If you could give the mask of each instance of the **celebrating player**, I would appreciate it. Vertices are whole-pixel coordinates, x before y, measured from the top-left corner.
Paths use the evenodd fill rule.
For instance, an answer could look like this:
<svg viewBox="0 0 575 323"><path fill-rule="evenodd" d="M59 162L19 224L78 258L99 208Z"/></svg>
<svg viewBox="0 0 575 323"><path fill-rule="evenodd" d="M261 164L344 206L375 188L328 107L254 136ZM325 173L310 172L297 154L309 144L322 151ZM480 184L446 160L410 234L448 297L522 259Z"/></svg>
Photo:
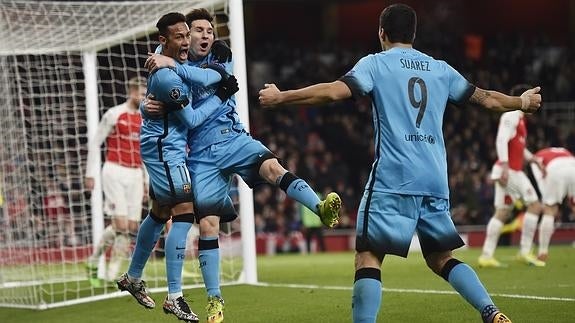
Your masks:
<svg viewBox="0 0 575 323"><path fill-rule="evenodd" d="M148 92L165 104L168 112L159 119L153 119L144 113L144 122L142 126L141 143L143 160L150 175L152 208L138 231L137 243L129 270L117 282L119 289L129 291L144 307L153 308L156 304L148 294L145 284L141 279L143 268L167 220L171 217L172 224L165 242L166 266L168 285L168 295L163 304L164 312L173 314L181 320L188 322L199 322L198 317L189 307L183 296L181 285L181 277L188 233L195 218L192 200L190 176L185 164L187 129L197 127L219 108L221 104L237 91L237 82L233 76L223 79L219 72L195 68L192 87L198 84L206 86L221 82L215 94L205 104L192 109L191 88L172 69L160 69L151 74L148 81ZM188 57L190 31L184 15L177 13L170 13L161 17L157 24L162 53L172 58L180 64L186 61Z"/></svg>
<svg viewBox="0 0 575 323"><path fill-rule="evenodd" d="M237 173L250 187L266 182L280 187L290 197L303 204L318 215L326 226L331 227L337 223L342 202L336 193L329 193L324 200L320 200L315 192L306 182L284 168L273 153L259 141L250 136L242 124L236 111L236 102L233 97L221 106L214 115L209 118L203 126L189 132L188 137L189 152L187 161L191 177L197 217L200 225L199 258L203 277L208 296L207 314L209 323L218 323L223 321L223 306L219 278L220 255L218 242L220 223L234 220L237 216L229 193L232 175ZM191 30L190 65L199 66L212 63L214 59L210 52L214 39L212 20L213 16L205 9L196 9L186 16ZM157 67L171 66L174 62L156 54L150 58L148 64ZM210 97L214 90L194 89L193 102L202 102ZM146 107L156 110L161 103L149 100ZM232 62L222 62L228 72L232 72ZM178 74L187 80L189 74L177 69Z"/></svg>
<svg viewBox="0 0 575 323"><path fill-rule="evenodd" d="M258 93L261 106L290 105L312 105L369 95L372 101L375 136L375 159L359 208L356 231L355 281L353 291L353 322L376 322L382 298L381 266L385 256L389 254L406 257L412 237L417 232L426 263L433 272L442 277L480 313L484 322L511 322L508 318L497 309L486 290L471 267L452 256L452 250L464 245L450 217L446 154L442 130L443 115L448 102L461 105L469 102L494 111L522 110L526 112L534 112L539 108L541 100L538 88L528 90L519 97L508 96L498 92L480 89L472 85L460 74L444 61L437 60L414 49L412 45L415 37L416 15L413 9L403 3L387 6L380 15L379 38L384 51L363 57L344 77L333 82L316 84L302 89L281 91L273 84L268 84Z"/></svg>

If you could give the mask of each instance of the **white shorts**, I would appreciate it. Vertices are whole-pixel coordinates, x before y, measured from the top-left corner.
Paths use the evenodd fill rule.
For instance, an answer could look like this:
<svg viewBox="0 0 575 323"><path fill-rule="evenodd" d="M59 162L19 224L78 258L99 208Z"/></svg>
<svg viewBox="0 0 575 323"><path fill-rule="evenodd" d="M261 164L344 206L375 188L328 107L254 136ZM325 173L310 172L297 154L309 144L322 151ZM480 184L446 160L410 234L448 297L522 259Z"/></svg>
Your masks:
<svg viewBox="0 0 575 323"><path fill-rule="evenodd" d="M134 168L126 167L110 162L105 162L102 169L102 185L105 199L104 206L104 212L110 216L127 216L129 220L140 222L142 211L142 205L144 194L144 177L142 168Z"/></svg>
<svg viewBox="0 0 575 323"><path fill-rule="evenodd" d="M492 168L491 179L495 181L494 204L495 208L511 208L516 200L522 199L526 205L528 205L539 200L535 189L526 174L522 171L518 171L509 169L509 176L507 186L503 187L497 180L501 177L502 171L502 167L496 163Z"/></svg>
<svg viewBox="0 0 575 323"><path fill-rule="evenodd" d="M567 195L571 198L575 197L575 158L571 157L559 157L554 159L547 165L546 170L547 173L544 179L541 171L534 163L531 167L533 174L542 195L542 202L546 205L554 205L561 204Z"/></svg>

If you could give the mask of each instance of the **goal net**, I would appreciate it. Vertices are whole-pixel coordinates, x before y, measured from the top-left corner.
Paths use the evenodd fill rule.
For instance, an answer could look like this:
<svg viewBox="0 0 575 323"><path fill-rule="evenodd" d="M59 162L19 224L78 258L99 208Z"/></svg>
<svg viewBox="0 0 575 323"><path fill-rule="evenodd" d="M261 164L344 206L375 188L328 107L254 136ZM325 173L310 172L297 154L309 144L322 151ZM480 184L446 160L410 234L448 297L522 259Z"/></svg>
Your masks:
<svg viewBox="0 0 575 323"><path fill-rule="evenodd" d="M89 283L86 267L87 258L100 238L106 222L102 207L103 197L98 175L94 191L89 192L84 185L88 139L94 136L99 119L107 109L126 101L126 81L135 76L148 76L143 66L148 52L153 52L158 43L155 25L161 15L175 11L185 14L195 8L208 8L215 16L216 34L222 39L230 39L231 20L230 4L222 0L200 1L187 0L177 1L39 1L1 0L0 13L0 125L0 192L2 198L0 216L0 306L31 308L48 308L124 295L108 282L96 288ZM220 244L222 259L221 283L255 282L255 248L253 244L253 216L250 212L251 196L246 193L245 184L240 184L240 220L221 229ZM154 252L144 272L144 278L153 292L166 292L165 266L160 243ZM184 271L184 288L203 286L196 256L196 247L191 236ZM231 37L234 58L245 56L235 51L238 43ZM120 272L127 270L129 259L123 259ZM106 263L110 256L110 251L101 258L101 263ZM106 278L105 270L99 270L100 278ZM243 52L243 28L240 37ZM241 1L229 0L237 4L241 7Z"/></svg>

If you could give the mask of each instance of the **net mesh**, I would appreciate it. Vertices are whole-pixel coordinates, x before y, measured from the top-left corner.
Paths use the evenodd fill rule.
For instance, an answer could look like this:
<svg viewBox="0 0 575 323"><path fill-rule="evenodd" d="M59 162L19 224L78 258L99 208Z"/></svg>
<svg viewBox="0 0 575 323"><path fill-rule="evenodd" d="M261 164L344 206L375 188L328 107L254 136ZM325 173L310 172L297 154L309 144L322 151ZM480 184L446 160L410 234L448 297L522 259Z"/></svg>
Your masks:
<svg viewBox="0 0 575 323"><path fill-rule="evenodd" d="M0 306L45 308L119 295L114 285L106 284L100 288L94 288L88 283L85 263L93 248L92 218L89 192L84 187L88 130L83 53L90 52L96 54L99 115L126 100L126 81L135 76L148 76L143 66L148 53L157 47L155 24L160 16L171 11L186 13L195 8L205 7L216 15L216 32L220 38L227 39L227 4L221 1L187 1L74 2L0 1L0 97L0 126L3 131L0 137L0 185L2 200L0 218ZM222 251L222 283L238 281L242 266L239 226L234 222L223 230L220 244ZM149 286L164 291L165 273L162 250L158 248L143 274ZM196 259L185 263L184 284L191 285L202 283ZM194 256L196 245L192 237L188 253ZM125 272L128 262L127 258L122 267Z"/></svg>

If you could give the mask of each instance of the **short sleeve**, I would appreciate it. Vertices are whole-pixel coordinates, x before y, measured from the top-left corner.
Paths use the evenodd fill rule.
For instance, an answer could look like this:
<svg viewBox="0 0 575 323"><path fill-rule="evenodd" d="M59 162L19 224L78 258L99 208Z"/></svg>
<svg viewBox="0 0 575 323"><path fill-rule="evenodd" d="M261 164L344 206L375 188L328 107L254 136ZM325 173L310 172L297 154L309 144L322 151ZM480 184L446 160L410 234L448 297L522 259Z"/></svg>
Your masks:
<svg viewBox="0 0 575 323"><path fill-rule="evenodd" d="M446 63L449 76L449 102L453 103L457 105L461 105L467 101L475 91L475 87L471 84L456 70L448 64Z"/></svg>
<svg viewBox="0 0 575 323"><path fill-rule="evenodd" d="M163 68L158 70L149 77L148 87L148 91L153 94L156 99L164 103L168 109L180 109L189 104L189 95L190 89L188 85L182 81L182 79L172 70L167 68Z"/></svg>
<svg viewBox="0 0 575 323"><path fill-rule="evenodd" d="M364 57L358 61L354 67L342 77L341 76L340 81L344 82L348 87L351 91L354 98L362 97L370 93L373 89L374 84L373 79L373 75L372 71L373 67L372 59L373 55L369 55Z"/></svg>

